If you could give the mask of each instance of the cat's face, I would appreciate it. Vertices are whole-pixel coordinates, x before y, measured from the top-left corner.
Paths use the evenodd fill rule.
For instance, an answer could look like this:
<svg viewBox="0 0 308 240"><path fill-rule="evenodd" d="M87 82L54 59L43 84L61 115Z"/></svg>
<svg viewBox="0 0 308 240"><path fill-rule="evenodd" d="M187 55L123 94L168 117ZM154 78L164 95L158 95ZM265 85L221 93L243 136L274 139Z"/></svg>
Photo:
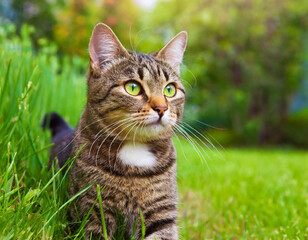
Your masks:
<svg viewBox="0 0 308 240"><path fill-rule="evenodd" d="M149 55L137 53L131 53L125 50L109 27L99 23L94 29L90 43L90 68L88 76L88 99L87 106L91 110L92 120L97 122L98 130L103 131L112 136L116 136L118 140L129 139L135 141L147 141L165 137L172 134L172 128L180 121L182 117L185 98L185 91L179 77L179 68L186 45L187 34L183 32L179 34L174 38L158 53Z"/></svg>

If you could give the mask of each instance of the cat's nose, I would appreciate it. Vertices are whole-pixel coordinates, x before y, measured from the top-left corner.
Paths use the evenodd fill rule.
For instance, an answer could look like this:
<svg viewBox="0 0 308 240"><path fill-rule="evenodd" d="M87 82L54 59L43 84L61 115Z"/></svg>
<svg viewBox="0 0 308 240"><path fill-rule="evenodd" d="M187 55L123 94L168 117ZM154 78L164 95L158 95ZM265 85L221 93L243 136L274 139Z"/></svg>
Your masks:
<svg viewBox="0 0 308 240"><path fill-rule="evenodd" d="M154 109L153 110L157 112L160 118L162 118L164 114L164 112L169 108L166 106L156 106L152 108Z"/></svg>
<svg viewBox="0 0 308 240"><path fill-rule="evenodd" d="M162 118L165 112L166 111L168 110L168 106L166 100L163 96L158 96L154 98L153 98L151 102L151 106L153 110L157 112L160 118Z"/></svg>

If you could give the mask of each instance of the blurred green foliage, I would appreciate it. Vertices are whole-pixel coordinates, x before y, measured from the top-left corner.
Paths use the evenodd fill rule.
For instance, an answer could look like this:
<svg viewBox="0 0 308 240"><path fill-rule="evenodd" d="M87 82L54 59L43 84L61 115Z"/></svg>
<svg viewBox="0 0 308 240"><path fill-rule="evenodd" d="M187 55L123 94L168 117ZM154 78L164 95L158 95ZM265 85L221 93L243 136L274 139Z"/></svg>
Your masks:
<svg viewBox="0 0 308 240"><path fill-rule="evenodd" d="M17 30L20 32L23 24L26 23L29 25L35 26L35 30L31 36L33 43L37 43L36 39L43 37L51 39L53 35L52 29L54 24L56 23L55 19L55 15L56 11L60 8L63 0L59 1L51 1L29 0L2 0L0 3L0 20L3 19L6 21L11 21L17 26Z"/></svg>
<svg viewBox="0 0 308 240"><path fill-rule="evenodd" d="M183 78L194 84L189 94L189 104L196 106L188 108L189 115L197 116L198 119L215 126L221 126L231 129L237 135L241 136L243 142L255 143L282 142L285 138L283 129L287 126L289 104L303 77L303 62L308 59L306 50L308 27L308 2L304 0L295 1L289 0L282 1L274 0L265 1L251 0L172 0L170 1L161 1L152 12L148 15L146 24L152 24L153 28L158 29L162 32L175 32L185 29L189 32L189 40L186 54L185 63L189 71L183 72Z"/></svg>
<svg viewBox="0 0 308 240"><path fill-rule="evenodd" d="M292 115L288 117L285 125L283 129L284 135L284 142L298 146L302 147L304 148L308 146L308 127L307 129L308 121L308 110L306 109L302 111Z"/></svg>
<svg viewBox="0 0 308 240"><path fill-rule="evenodd" d="M90 1L80 0L60 1L53 5L49 2L43 7L41 1L29 0L32 5L46 13L34 15L43 21L28 20L35 26L36 31L44 31L41 25L48 18L52 26L52 35L49 28L45 29L46 36L56 42L60 54L87 57L87 45L94 25L98 22L104 22L110 25L127 48L145 52L156 51L179 31L187 29L189 36L188 45L182 69L182 79L187 88L188 96L186 111L186 121L208 130L205 126L194 122L197 120L226 130L209 129L214 137L225 139L225 144L273 144L286 143L306 147L308 142L298 135L303 127L307 129L306 113L299 114L298 121L302 124L292 124L294 116L289 114L290 104L299 87L304 75L303 63L308 60L307 46L308 40L308 0L270 0L266 1L254 0L181 0L158 1L155 8L148 10L141 9L131 0L122 0Z"/></svg>
<svg viewBox="0 0 308 240"><path fill-rule="evenodd" d="M95 24L99 22L104 22L110 26L125 45L130 44L130 36L129 34L131 26L135 23L139 13L138 9L131 0L122 0L120 1L116 0L98 1L76 0L72 1L66 1L56 15L57 22L53 28L54 38L60 48L61 52L75 55L88 56L87 49L92 30Z"/></svg>

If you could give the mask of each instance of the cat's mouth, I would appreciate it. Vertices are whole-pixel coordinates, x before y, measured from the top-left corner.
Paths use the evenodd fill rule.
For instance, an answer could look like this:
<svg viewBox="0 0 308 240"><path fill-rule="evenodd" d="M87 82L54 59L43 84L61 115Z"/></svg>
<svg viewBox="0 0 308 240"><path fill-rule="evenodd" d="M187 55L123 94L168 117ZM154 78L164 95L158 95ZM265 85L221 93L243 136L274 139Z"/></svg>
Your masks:
<svg viewBox="0 0 308 240"><path fill-rule="evenodd" d="M169 119L169 118L150 117L142 122L141 124L137 126L135 131L132 131L133 135L130 135L131 138L142 142L143 141L148 141L162 137L166 136L166 134L171 133L169 129L172 129L172 124Z"/></svg>
<svg viewBox="0 0 308 240"><path fill-rule="evenodd" d="M166 127L167 123L165 120L166 119L160 118L156 118L158 119L149 119L146 123L145 125L150 127L153 126L151 127L156 127L161 126Z"/></svg>
<svg viewBox="0 0 308 240"><path fill-rule="evenodd" d="M160 118L156 118L154 119L150 119L147 121L147 125L158 125L162 123L162 119Z"/></svg>
<svg viewBox="0 0 308 240"><path fill-rule="evenodd" d="M156 125L161 125L162 123L162 119L160 118L153 124Z"/></svg>
<svg viewBox="0 0 308 240"><path fill-rule="evenodd" d="M173 125L173 117L167 110L163 116L159 116L155 111L148 113L147 116L142 116L142 119L140 115L133 116L136 117L137 126L135 131L132 131L132 138L137 139L140 141L146 141L155 139L166 136L166 134L173 132L169 130L171 130Z"/></svg>

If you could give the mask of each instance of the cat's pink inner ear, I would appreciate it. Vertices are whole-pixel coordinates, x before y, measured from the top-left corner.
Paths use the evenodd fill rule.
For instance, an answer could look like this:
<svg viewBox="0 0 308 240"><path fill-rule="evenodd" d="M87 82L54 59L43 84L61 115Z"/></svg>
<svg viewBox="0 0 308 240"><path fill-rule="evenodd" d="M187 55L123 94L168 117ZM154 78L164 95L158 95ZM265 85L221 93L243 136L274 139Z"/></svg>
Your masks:
<svg viewBox="0 0 308 240"><path fill-rule="evenodd" d="M183 31L178 34L166 44L166 46L158 52L157 56L162 59L168 63L178 72L180 71L180 64L182 63L183 57L187 42L187 32Z"/></svg>
<svg viewBox="0 0 308 240"><path fill-rule="evenodd" d="M92 68L98 67L102 67L105 62L108 62L124 56L128 56L128 53L111 29L106 25L102 23L98 23L94 28L90 41L89 46L89 51L91 62Z"/></svg>

